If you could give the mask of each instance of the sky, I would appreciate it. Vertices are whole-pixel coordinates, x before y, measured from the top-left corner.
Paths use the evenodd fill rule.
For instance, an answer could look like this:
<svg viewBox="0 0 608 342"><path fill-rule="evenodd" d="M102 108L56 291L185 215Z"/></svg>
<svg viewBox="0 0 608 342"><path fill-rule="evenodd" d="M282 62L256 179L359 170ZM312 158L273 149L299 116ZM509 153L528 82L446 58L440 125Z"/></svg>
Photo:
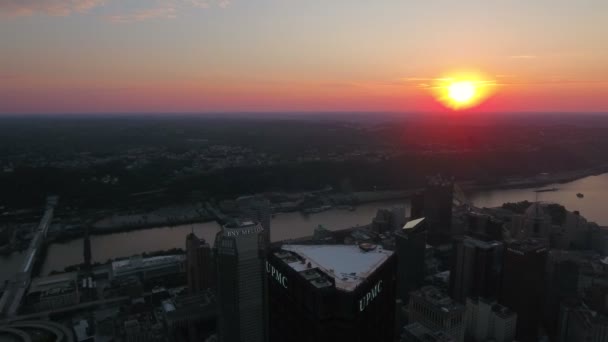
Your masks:
<svg viewBox="0 0 608 342"><path fill-rule="evenodd" d="M427 112L447 110L435 99L432 88L436 81L459 73L474 73L492 85L492 95L472 110L488 112L608 112L608 0L209 0L0 0L0 113L68 113L326 111L372 111Z"/></svg>

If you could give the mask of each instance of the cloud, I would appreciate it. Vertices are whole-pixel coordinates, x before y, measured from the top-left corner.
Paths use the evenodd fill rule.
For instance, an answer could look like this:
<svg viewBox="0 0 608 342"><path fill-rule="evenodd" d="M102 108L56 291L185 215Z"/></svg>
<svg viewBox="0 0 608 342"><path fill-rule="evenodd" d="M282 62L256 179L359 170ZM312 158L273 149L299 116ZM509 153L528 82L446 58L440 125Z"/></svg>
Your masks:
<svg viewBox="0 0 608 342"><path fill-rule="evenodd" d="M113 22L118 22L122 23L142 21L152 19L175 19L181 11L192 9L207 9L213 7L226 8L232 3L228 0L157 0L156 6L137 10L129 13L112 15L107 17L106 18Z"/></svg>
<svg viewBox="0 0 608 342"><path fill-rule="evenodd" d="M149 6L127 12L121 13L120 8L124 0L0 0L0 16L7 16L11 17L36 15L67 16L76 13L85 13L94 8L107 4L117 5L119 13L111 15L105 16L106 19L115 22L134 22L152 19L169 19L176 18L180 12L192 9L205 9L214 7L221 8L228 8L231 4L231 0L158 0L154 1L146 0L141 2Z"/></svg>
<svg viewBox="0 0 608 342"><path fill-rule="evenodd" d="M131 13L114 15L108 17L109 20L115 22L128 22L141 21L158 18L171 19L175 18L177 15L177 9L169 5L163 6L152 8L138 10Z"/></svg>
<svg viewBox="0 0 608 342"><path fill-rule="evenodd" d="M28 16L36 14L40 14L56 16L66 16L75 12L80 13L86 12L93 8L103 5L106 0L0 0L0 15L15 16Z"/></svg>

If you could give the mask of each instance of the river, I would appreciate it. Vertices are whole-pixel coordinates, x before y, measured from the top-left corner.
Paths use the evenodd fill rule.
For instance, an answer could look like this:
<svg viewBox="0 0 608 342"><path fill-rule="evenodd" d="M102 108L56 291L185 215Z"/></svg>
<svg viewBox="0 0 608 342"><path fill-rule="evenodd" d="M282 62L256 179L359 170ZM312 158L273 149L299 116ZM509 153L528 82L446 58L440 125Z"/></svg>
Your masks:
<svg viewBox="0 0 608 342"><path fill-rule="evenodd" d="M94 262L103 262L111 258L124 257L145 252L175 248L185 248L185 236L192 231L212 244L215 236L220 227L216 222L210 222L172 227L163 227L104 235L91 236L92 258ZM322 225L329 229L334 230L369 224L379 208L389 208L395 206L406 206L406 213L409 213L409 200L396 201L368 203L360 205L353 211L335 209L311 215L303 215L297 212L277 214L273 219L271 226L271 239L275 241L311 235L315 227ZM601 225L608 225L608 210L605 210L605 203L608 203L608 173L596 176L591 176L567 183L547 185L543 188L558 188L558 191L538 193L538 200L560 203L570 210L577 210L590 221L594 221ZM82 238L64 243L57 243L49 246L46 259L42 268L42 274L47 274L53 270L61 270L66 266L82 262L83 250ZM489 190L468 194L469 199L475 206L488 207L498 206L505 202L513 202L525 200L534 201L536 197L535 188L513 189ZM4 280L16 271L22 258L22 254L16 253L7 257L0 257L1 270L0 280ZM584 198L579 198L575 195L580 192L584 194Z"/></svg>

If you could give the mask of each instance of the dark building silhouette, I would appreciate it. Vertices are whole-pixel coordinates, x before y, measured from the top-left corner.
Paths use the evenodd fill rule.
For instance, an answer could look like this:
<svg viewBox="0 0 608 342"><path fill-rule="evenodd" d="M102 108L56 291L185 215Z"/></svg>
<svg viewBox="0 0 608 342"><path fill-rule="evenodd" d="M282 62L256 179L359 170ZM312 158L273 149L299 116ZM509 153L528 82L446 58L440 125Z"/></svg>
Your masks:
<svg viewBox="0 0 608 342"><path fill-rule="evenodd" d="M581 341L603 342L608 341L608 317L600 313L592 311L584 302L579 299L572 298L561 302L559 313L559 324L557 337L556 341L560 342Z"/></svg>
<svg viewBox="0 0 608 342"><path fill-rule="evenodd" d="M426 244L426 236L427 232L425 218L419 218L406 223L403 228L397 231L395 235L396 239L396 249L398 262L397 279L398 297L404 304L408 303L410 292L419 288L423 283L424 279Z"/></svg>
<svg viewBox="0 0 608 342"><path fill-rule="evenodd" d="M253 221L242 221L238 220L225 225L217 235L214 246L217 277L218 318L218 333L220 342L240 342L244 341L259 342L265 341L264 306L264 253L265 244L264 230L261 225Z"/></svg>
<svg viewBox="0 0 608 342"><path fill-rule="evenodd" d="M529 239L523 241L510 243L505 250L501 293L499 302L515 311L518 315L517 330L517 339L523 341L535 341L538 334L538 328L541 322L545 283L546 260L548 251L546 242L541 240Z"/></svg>
<svg viewBox="0 0 608 342"><path fill-rule="evenodd" d="M309 341L327 342L344 341L393 341L395 308L395 273L396 259L394 253L375 245L363 243L359 245L286 245L269 253L266 265L267 280L269 293L269 341L274 342L288 341L292 342Z"/></svg>
<svg viewBox="0 0 608 342"><path fill-rule="evenodd" d="M450 296L461 303L465 303L467 297L497 298L499 293L504 247L501 242L493 241L484 241L467 237L455 239L453 246L450 276Z"/></svg>
<svg viewBox="0 0 608 342"><path fill-rule="evenodd" d="M429 177L424 192L415 194L412 199L411 219L426 217L428 230L427 241L429 244L434 245L449 243L451 239L452 221L452 213L454 184L453 180L444 178L438 174L437 176Z"/></svg>
<svg viewBox="0 0 608 342"><path fill-rule="evenodd" d="M188 286L189 292L193 294L198 293L210 288L213 288L215 284L215 274L213 264L213 257L211 247L204 239L199 239L193 232L186 237L186 266Z"/></svg>
<svg viewBox="0 0 608 342"><path fill-rule="evenodd" d="M503 237L503 233L502 233L504 222L490 215L472 211L467 213L466 217L467 223L466 235L485 241L502 241Z"/></svg>
<svg viewBox="0 0 608 342"><path fill-rule="evenodd" d="M546 281L547 287L545 291L546 299L544 305L544 326L551 337L555 338L557 333L558 318L560 307L560 303L570 298L576 298L578 295L578 289L580 269L577 252L554 250L549 252L548 256L547 271L546 270L547 277Z"/></svg>

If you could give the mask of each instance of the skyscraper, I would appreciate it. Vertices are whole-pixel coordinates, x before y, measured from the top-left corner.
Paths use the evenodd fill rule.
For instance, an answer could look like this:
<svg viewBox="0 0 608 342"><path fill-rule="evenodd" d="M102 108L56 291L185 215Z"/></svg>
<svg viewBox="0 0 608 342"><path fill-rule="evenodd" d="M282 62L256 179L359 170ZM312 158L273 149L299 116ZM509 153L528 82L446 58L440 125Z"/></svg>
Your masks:
<svg viewBox="0 0 608 342"><path fill-rule="evenodd" d="M220 342L241 342L245 341L260 342L265 341L264 308L264 278L264 249L265 243L264 230L258 222L236 220L226 225L216 236L215 245L215 256L217 271L218 319L218 330Z"/></svg>
<svg viewBox="0 0 608 342"><path fill-rule="evenodd" d="M502 243L495 241L486 242L468 237L464 237L454 241L452 263L450 274L450 296L461 303L465 303L467 297L497 298L499 293L504 247Z"/></svg>
<svg viewBox="0 0 608 342"><path fill-rule="evenodd" d="M211 246L203 239L199 239L193 232L186 237L186 262L188 287L190 294L198 293L210 288L214 287L215 274L213 264Z"/></svg>
<svg viewBox="0 0 608 342"><path fill-rule="evenodd" d="M269 295L269 342L304 342L313 341L324 342L347 341L393 341L395 305L395 256L393 252L367 242L358 245L286 245L269 253L266 265Z"/></svg>
<svg viewBox="0 0 608 342"><path fill-rule="evenodd" d="M547 258L546 281L547 287L545 291L544 316L544 326L550 337L556 337L560 306L561 302L569 298L574 298L578 297L580 271L585 262L585 258L581 253L573 251L551 250L548 254Z"/></svg>
<svg viewBox="0 0 608 342"><path fill-rule="evenodd" d="M453 201L454 181L438 175L437 176L429 177L424 192L416 194L412 199L411 219L425 217L427 221L428 231L427 240L429 244L434 245L448 243L451 237L452 223L452 211Z"/></svg>
<svg viewBox="0 0 608 342"><path fill-rule="evenodd" d="M407 222L401 229L396 232L396 249L398 262L397 279L398 296L406 305L409 299L409 292L415 290L422 285L424 278L426 243L426 234L427 232L425 218L420 218Z"/></svg>
<svg viewBox="0 0 608 342"><path fill-rule="evenodd" d="M542 307L544 292L547 251L546 243L533 239L523 241L511 243L506 247L504 258L503 277L499 302L516 312L518 316L517 329L517 338L523 341L535 341L542 314Z"/></svg>

